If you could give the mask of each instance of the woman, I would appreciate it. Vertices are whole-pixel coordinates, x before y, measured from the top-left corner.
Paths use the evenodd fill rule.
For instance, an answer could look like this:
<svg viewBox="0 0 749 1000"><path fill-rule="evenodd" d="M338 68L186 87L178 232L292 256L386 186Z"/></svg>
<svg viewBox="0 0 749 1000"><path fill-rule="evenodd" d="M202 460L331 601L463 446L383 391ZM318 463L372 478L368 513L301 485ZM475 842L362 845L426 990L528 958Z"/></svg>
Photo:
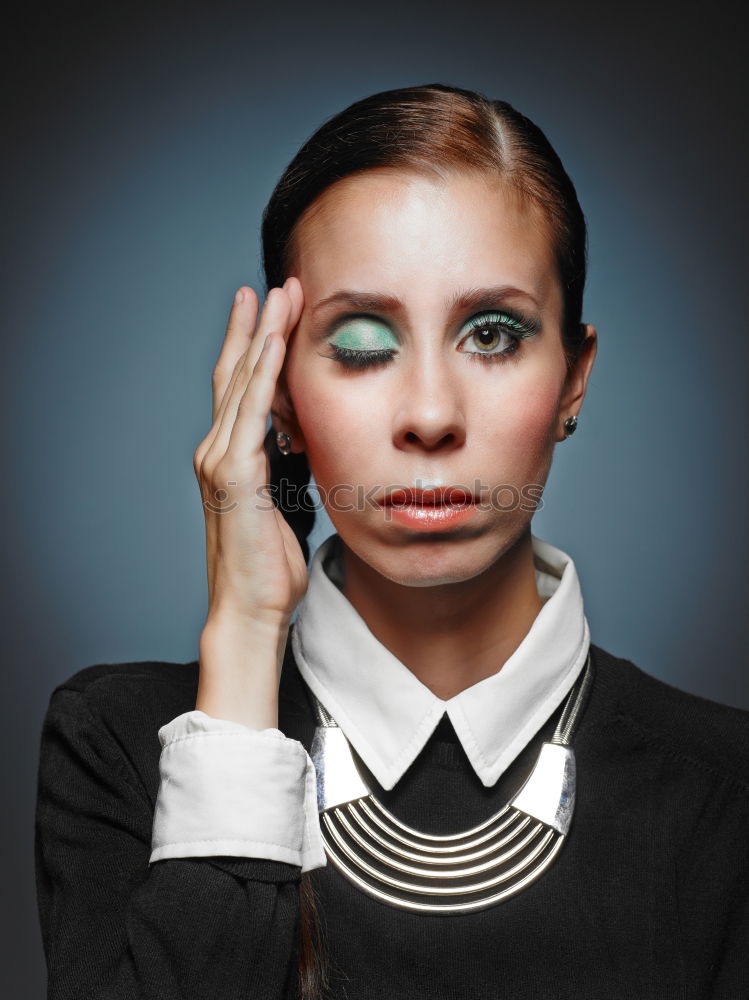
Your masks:
<svg viewBox="0 0 749 1000"><path fill-rule="evenodd" d="M45 723L40 764L37 846L39 902L52 997L385 997L392 998L739 997L749 991L749 758L747 714L677 691L591 643L573 560L530 532L556 445L574 433L595 356L596 330L581 320L586 258L586 226L572 183L541 131L511 106L468 91L436 84L375 94L331 118L303 145L274 190L262 222L267 295L261 314L252 288L238 290L213 378L214 423L194 454L206 518L209 608L196 663L104 664L81 670L54 691ZM314 519L306 488L311 472L336 530L307 566L307 535Z"/></svg>

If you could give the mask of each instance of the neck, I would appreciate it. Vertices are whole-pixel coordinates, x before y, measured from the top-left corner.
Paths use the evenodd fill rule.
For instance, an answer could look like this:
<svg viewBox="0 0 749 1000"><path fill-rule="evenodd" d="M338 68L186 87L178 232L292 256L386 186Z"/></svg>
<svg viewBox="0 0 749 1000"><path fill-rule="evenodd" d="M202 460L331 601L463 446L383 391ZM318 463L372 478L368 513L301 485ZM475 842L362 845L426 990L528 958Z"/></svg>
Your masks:
<svg viewBox="0 0 749 1000"><path fill-rule="evenodd" d="M409 587L400 585L384 577L343 545L344 594L378 640L436 695L445 700L498 671L515 651L529 631L543 604L536 586L531 534L529 527L512 547L484 572L469 580L432 587Z"/></svg>

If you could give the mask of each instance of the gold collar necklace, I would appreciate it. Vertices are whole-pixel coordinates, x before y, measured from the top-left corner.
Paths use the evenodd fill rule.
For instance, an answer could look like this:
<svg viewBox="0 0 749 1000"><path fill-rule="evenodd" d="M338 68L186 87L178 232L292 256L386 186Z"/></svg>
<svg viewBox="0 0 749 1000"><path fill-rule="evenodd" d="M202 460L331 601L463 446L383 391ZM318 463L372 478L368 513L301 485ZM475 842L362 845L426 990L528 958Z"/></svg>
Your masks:
<svg viewBox="0 0 749 1000"><path fill-rule="evenodd" d="M401 823L370 791L355 762L349 742L332 717L312 694L318 722L310 751L317 775L317 799L324 850L337 869L361 890L390 905L412 911L451 915L485 909L523 890L547 870L557 856L568 833L574 812L576 776L575 755L571 742L589 693L594 675L589 651L584 667L568 695L553 738L542 745L531 774L511 801L486 821L467 830L447 835L427 834Z"/></svg>

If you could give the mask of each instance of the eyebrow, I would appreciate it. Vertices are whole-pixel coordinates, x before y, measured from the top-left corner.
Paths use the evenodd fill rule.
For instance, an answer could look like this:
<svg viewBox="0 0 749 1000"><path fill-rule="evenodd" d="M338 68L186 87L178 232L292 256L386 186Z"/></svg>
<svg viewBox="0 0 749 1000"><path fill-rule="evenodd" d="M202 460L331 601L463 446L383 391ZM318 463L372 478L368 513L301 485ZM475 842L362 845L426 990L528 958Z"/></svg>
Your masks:
<svg viewBox="0 0 749 1000"><path fill-rule="evenodd" d="M530 293L511 285L498 285L489 287L461 290L446 299L445 304L447 310L492 308L498 300L514 297L527 298L534 306L538 307L538 302ZM403 311L404 305L397 297L376 293L370 293L343 289L335 292L315 304L311 311L312 316L326 307L338 304L344 304L361 311L398 313Z"/></svg>

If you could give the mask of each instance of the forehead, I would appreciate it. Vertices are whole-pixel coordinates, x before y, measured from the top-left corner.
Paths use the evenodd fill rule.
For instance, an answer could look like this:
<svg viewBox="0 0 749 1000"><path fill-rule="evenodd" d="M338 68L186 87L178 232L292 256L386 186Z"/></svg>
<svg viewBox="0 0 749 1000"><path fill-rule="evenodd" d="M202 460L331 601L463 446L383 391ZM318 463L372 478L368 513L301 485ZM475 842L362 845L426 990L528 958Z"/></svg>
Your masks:
<svg viewBox="0 0 749 1000"><path fill-rule="evenodd" d="M293 271L300 279L308 299L315 299L335 288L353 288L393 294L406 301L433 295L439 288L441 300L452 287L509 284L527 291L541 304L553 297L559 283L547 221L541 209L493 176L467 171L448 174L445 178L380 168L347 177L326 189L302 215L294 235Z"/></svg>

